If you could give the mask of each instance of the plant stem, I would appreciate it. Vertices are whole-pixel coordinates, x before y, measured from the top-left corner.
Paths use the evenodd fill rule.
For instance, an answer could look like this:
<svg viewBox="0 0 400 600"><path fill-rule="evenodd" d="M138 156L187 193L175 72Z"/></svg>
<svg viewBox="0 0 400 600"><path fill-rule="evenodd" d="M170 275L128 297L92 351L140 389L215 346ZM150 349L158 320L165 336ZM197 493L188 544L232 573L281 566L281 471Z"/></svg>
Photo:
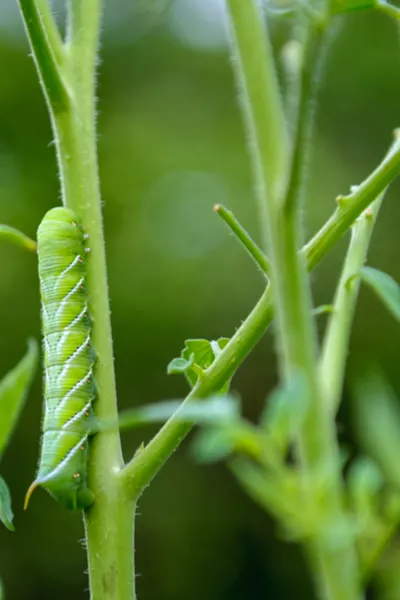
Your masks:
<svg viewBox="0 0 400 600"><path fill-rule="evenodd" d="M272 50L256 0L227 0L228 14L230 14L230 25L237 84L249 141L249 151L253 156L261 154L263 161L253 160L253 166L259 188L257 196L265 247L269 244L269 210L278 204L286 185L287 169L289 158L289 146L283 106L274 65Z"/></svg>
<svg viewBox="0 0 400 600"><path fill-rule="evenodd" d="M36 252L37 245L35 241L30 238L20 231L12 227L5 225L0 225L0 240L4 240L14 244L23 248L31 252Z"/></svg>
<svg viewBox="0 0 400 600"><path fill-rule="evenodd" d="M68 100L68 96L66 83L60 63L62 56L61 40L55 34L56 29L51 14L49 5L47 0L18 0L29 40L31 45L34 59L44 93L46 99L48 103L50 114L61 111L67 106Z"/></svg>
<svg viewBox="0 0 400 600"><path fill-rule="evenodd" d="M246 327L241 326L229 342L229 351L225 352L227 345L217 359L207 370L203 378L199 380L197 384L182 403L179 409L164 425L157 434L143 450L138 451L131 461L126 465L121 474L123 485L135 497L139 496L169 457L175 450L193 426L193 423L189 423L182 420L181 416L189 402L195 399L206 398L223 386L218 383L224 383L230 379L240 364L259 340L264 330L264 322L272 320L272 307L270 289L268 288L246 320Z"/></svg>
<svg viewBox="0 0 400 600"><path fill-rule="evenodd" d="M342 235L354 222L357 218L384 190L400 173L400 130L396 129L394 133L394 141L384 159L376 168L351 194L337 197L338 207L331 217L313 238L304 246L303 251L307 257L310 270L314 268Z"/></svg>
<svg viewBox="0 0 400 600"><path fill-rule="evenodd" d="M287 191L282 202L280 197L271 197L269 190L279 189L281 174L275 172L276 184L272 185L269 180L271 176L265 166L269 162L268 129L275 118L274 113L263 111L260 106L268 106L267 99L271 92L265 86L257 85L264 67L272 58L265 52L253 66L254 53L247 49L258 44L257 34L249 28L250 22L246 15L251 3L257 11L255 2L239 3L235 0L227 0L235 41L233 47L235 57L242 71L243 93L246 99L243 106L247 122L251 123L250 131L253 135L251 147L253 160L258 177L257 186L261 202L268 206L265 225L272 261L277 329L278 359L282 378L287 381L300 372L304 373L308 387L310 406L306 420L299 433L299 447L303 473L313 473L330 464L330 490L324 499L325 509L331 517L342 514L341 499L341 477L338 447L334 422L322 403L317 368L317 348L315 327L311 314L311 297L305 262L297 250L301 239L299 204L301 199L301 188L307 151L307 144L312 115L310 94L314 91L313 77L320 49L321 33L310 27L306 37L305 50L306 65L303 61L298 119L291 164L286 166L289 173ZM323 542L322 535L308 542L309 553L313 556L311 563L320 597L332 600L356 600L360 594L353 539L343 541L341 547L333 550ZM312 491L304 485L304 498L305 502ZM346 562L347 568L343 569L342 561Z"/></svg>
<svg viewBox="0 0 400 600"><path fill-rule="evenodd" d="M233 213L220 204L216 204L214 207L214 211L221 217L239 241L248 252L258 266L268 278L268 276L271 271L271 267L270 262L261 249L254 241L248 233L242 226L235 217Z"/></svg>
<svg viewBox="0 0 400 600"><path fill-rule="evenodd" d="M351 239L349 247L335 297L333 312L329 319L328 325L324 340L320 366L320 371L323 390L323 397L327 407L334 415L339 405L342 391L350 332L360 286L360 279L357 275L361 269L365 261L374 226L383 196L382 194L358 219L353 227Z"/></svg>
<svg viewBox="0 0 400 600"><path fill-rule="evenodd" d="M99 0L70 0L68 42L63 48L65 60L59 67L54 59L48 36L44 30L44 24L49 28L49 10L45 22L38 18L40 14L36 0L21 0L21 6L36 62L48 102L55 138L59 168L63 203L77 213L88 236L91 253L88 261L87 284L92 325L92 342L97 354L95 370L97 393L95 412L100 421L114 420L118 418L113 360L113 354L104 242L97 160L95 114L95 73L101 5ZM95 503L85 512L91 600L134 600L133 539L134 498L126 496L119 486L118 472L123 465L119 431L114 430L95 435L89 449L88 482L95 495ZM62 104L55 92L61 88L62 81L68 81L69 93L60 95ZM46 3L40 0L42 12Z"/></svg>
<svg viewBox="0 0 400 600"><path fill-rule="evenodd" d="M364 182L358 186L357 191L347 196L348 202L338 207L324 226L299 252L306 257L308 270L313 270L348 230L353 223L360 215L375 199L375 190L379 190L378 195L400 174L400 140L397 136L395 142L382 162L366 180L375 179L367 185ZM272 322L274 314L272 300L272 289L269 285L257 304L208 370L204 377L188 395L184 403L196 398L204 398L216 392L230 379L264 334ZM121 474L124 486L132 490L135 495L141 493L191 429L193 425L184 423L172 417L160 430L154 439L125 466Z"/></svg>

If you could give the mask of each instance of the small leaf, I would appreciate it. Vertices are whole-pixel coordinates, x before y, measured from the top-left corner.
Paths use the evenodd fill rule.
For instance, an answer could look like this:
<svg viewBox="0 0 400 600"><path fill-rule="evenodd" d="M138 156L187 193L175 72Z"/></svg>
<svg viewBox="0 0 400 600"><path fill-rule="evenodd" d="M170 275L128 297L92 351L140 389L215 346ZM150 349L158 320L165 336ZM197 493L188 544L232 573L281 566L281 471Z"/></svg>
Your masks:
<svg viewBox="0 0 400 600"><path fill-rule="evenodd" d="M389 275L376 269L365 267L361 271L361 276L364 282L368 284L396 319L400 321L400 287L396 281Z"/></svg>
<svg viewBox="0 0 400 600"><path fill-rule="evenodd" d="M6 483L2 477L0 477L0 519L9 531L14 531L14 527L12 523L13 517L11 506L11 500L10 493L8 487Z"/></svg>
<svg viewBox="0 0 400 600"><path fill-rule="evenodd" d="M169 364L167 368L167 374L183 374L193 365L194 359L194 355L192 354L189 361L183 358L178 357L173 359Z"/></svg>
<svg viewBox="0 0 400 600"><path fill-rule="evenodd" d="M0 225L0 240L3 240L12 243L29 251L35 252L37 247L36 242L28 237L24 234L18 230L13 228L6 225Z"/></svg>
<svg viewBox="0 0 400 600"><path fill-rule="evenodd" d="M267 399L267 404L261 419L261 426L271 440L281 452L285 452L297 433L306 416L309 401L306 381L302 375L298 374L287 384L274 390Z"/></svg>
<svg viewBox="0 0 400 600"><path fill-rule="evenodd" d="M230 433L229 429L225 428L209 428L199 432L192 447L192 454L197 461L203 463L213 463L227 458L235 449L235 440Z"/></svg>
<svg viewBox="0 0 400 600"><path fill-rule="evenodd" d="M36 370L38 359L38 346L36 340L32 339L28 343L28 351L24 357L0 382L0 455L2 454L11 435L27 396L27 393Z"/></svg>
<svg viewBox="0 0 400 600"><path fill-rule="evenodd" d="M229 338L220 338L215 341L211 341L204 339L191 339L185 341L185 346L181 353L181 356L172 360L169 364L167 370L168 374L175 373L184 373L191 388L195 386L199 378L212 364L220 354L229 341ZM229 389L230 381L223 386L219 393L227 393Z"/></svg>
<svg viewBox="0 0 400 600"><path fill-rule="evenodd" d="M119 414L118 422L112 421L102 421L97 423L91 432L105 431L116 429L130 429L155 423L166 422L169 418L173 417L177 420L191 422L195 424L210 425L231 422L237 418L239 413L239 405L237 399L230 396L214 396L203 400L192 400L186 403L181 400L172 400L126 410Z"/></svg>
<svg viewBox="0 0 400 600"><path fill-rule="evenodd" d="M353 395L354 423L357 437L363 449L376 461L386 480L395 485L400 487L400 464L394 457L400 456L400 407L397 397L384 375L376 366L370 364L368 369L354 376L352 381Z"/></svg>
<svg viewBox="0 0 400 600"><path fill-rule="evenodd" d="M359 513L369 512L374 505L379 491L383 484L383 477L377 465L370 459L366 457L362 457L355 461L351 466L348 477L348 488L350 496L356 508Z"/></svg>

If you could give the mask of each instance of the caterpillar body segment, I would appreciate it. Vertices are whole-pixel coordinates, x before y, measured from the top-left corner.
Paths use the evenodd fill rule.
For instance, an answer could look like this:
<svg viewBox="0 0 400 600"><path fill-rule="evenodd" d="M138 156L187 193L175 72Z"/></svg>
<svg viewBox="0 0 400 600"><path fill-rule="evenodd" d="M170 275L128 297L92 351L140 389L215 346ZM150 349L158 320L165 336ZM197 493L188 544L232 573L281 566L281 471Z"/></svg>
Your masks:
<svg viewBox="0 0 400 600"><path fill-rule="evenodd" d="M45 488L54 498L69 509L85 509L93 502L94 497L87 484L88 438L93 425L93 413L92 404L95 398L95 388L93 373L95 357L91 344L91 331L86 284L86 270L87 256L84 233L77 217L70 209L59 207L50 210L43 218L37 232L40 287L42 306L42 321L44 368L44 412L41 454L37 476L28 490L25 501L25 509L32 493L38 486Z"/></svg>

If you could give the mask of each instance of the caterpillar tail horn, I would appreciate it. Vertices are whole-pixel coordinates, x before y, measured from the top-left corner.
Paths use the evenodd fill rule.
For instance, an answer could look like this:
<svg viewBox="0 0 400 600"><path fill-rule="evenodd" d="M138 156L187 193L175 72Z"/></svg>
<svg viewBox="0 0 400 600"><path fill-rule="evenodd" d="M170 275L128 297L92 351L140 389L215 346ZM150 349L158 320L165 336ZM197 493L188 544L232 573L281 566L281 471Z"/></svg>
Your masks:
<svg viewBox="0 0 400 600"><path fill-rule="evenodd" d="M35 490L40 484L40 482L36 480L32 482L32 483L28 489L25 497L24 504L24 510L27 510L30 499L32 494Z"/></svg>

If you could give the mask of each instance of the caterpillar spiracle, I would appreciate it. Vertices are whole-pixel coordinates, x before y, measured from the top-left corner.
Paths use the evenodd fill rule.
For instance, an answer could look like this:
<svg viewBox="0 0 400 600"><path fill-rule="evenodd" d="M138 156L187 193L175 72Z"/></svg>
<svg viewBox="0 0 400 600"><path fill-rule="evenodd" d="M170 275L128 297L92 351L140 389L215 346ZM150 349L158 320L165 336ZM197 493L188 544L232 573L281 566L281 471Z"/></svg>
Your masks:
<svg viewBox="0 0 400 600"><path fill-rule="evenodd" d="M25 509L32 493L38 486L45 488L54 498L69 509L84 509L93 502L94 497L87 485L87 470L88 440L93 422L92 404L95 397L95 386L93 378L94 354L91 344L91 325L88 309L88 298L86 284L87 257L84 232L78 218L69 208L57 207L47 212L39 226L37 234L40 288L42 307L42 323L44 366L44 419L40 462L36 478L29 488L25 500Z"/></svg>

